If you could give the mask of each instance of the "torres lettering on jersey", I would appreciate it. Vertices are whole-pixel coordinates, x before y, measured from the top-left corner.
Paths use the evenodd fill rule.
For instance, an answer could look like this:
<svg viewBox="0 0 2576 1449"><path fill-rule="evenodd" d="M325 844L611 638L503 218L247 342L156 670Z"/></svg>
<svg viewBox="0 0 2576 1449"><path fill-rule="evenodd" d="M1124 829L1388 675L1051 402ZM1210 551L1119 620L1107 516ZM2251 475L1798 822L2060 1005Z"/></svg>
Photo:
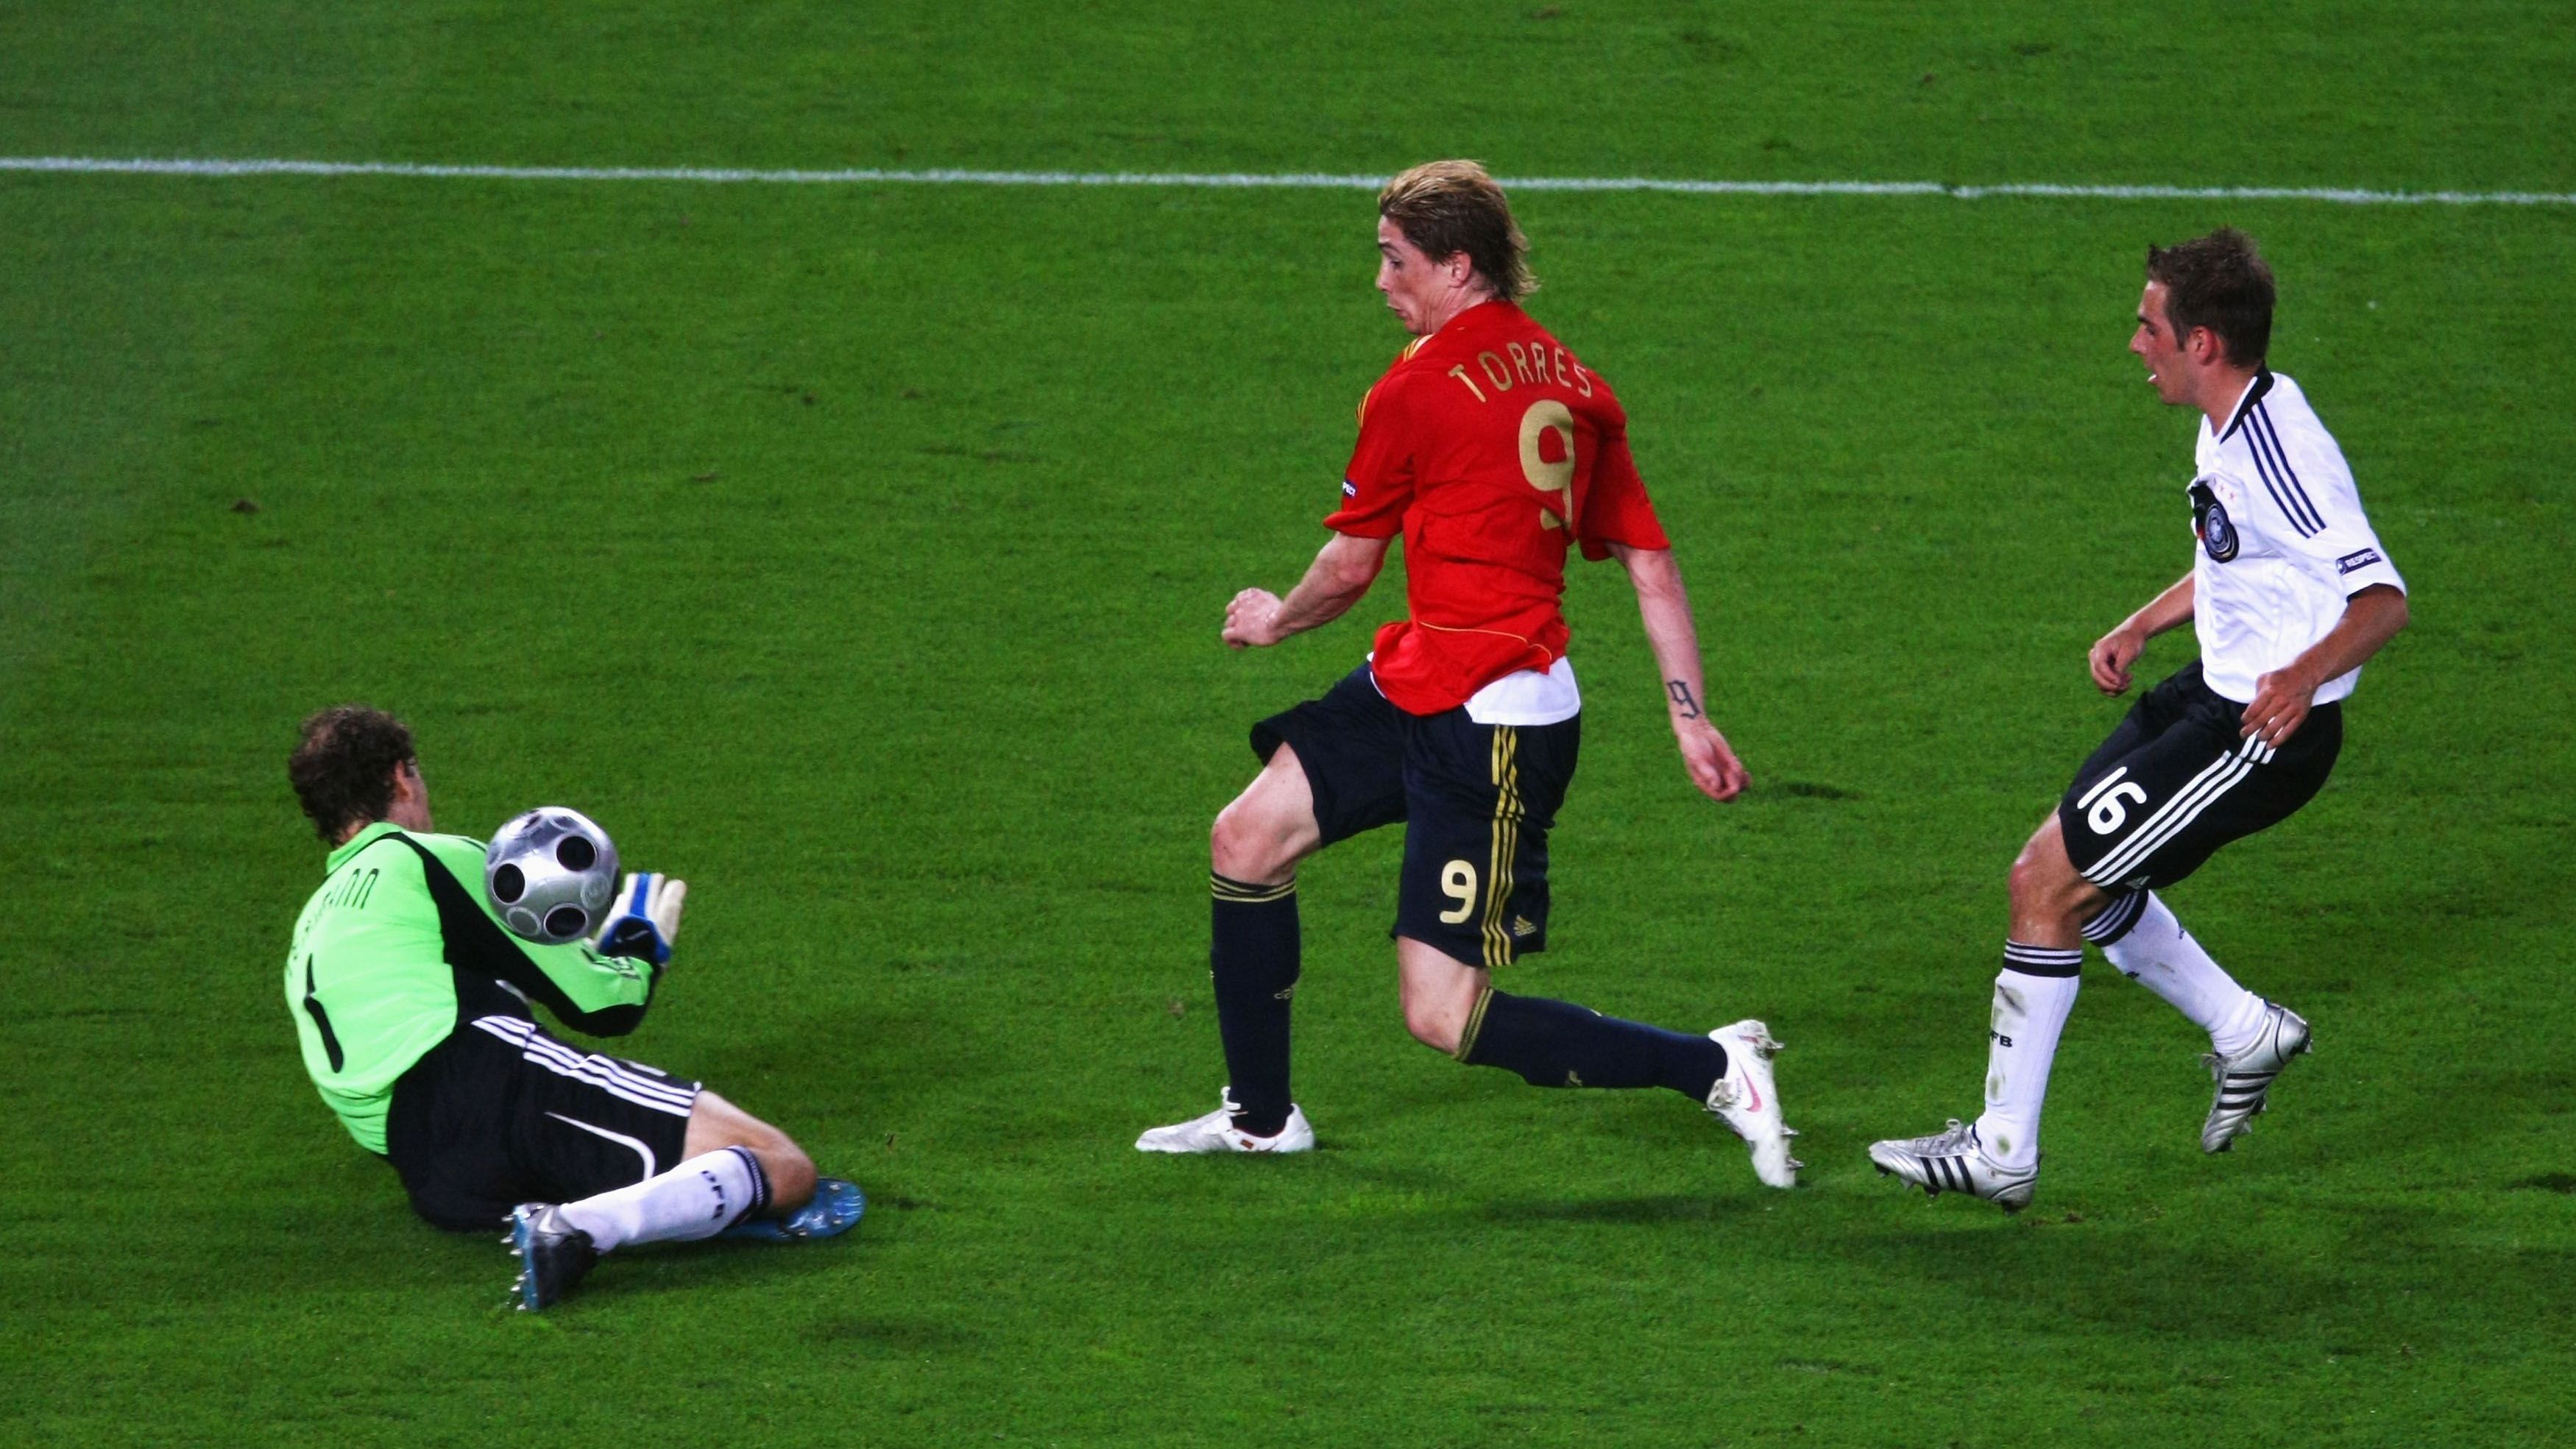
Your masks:
<svg viewBox="0 0 2576 1449"><path fill-rule="evenodd" d="M1480 349L1474 363L1495 394L1508 393L1517 385L1542 385L1552 382L1557 386L1573 389L1579 396L1588 399L1595 393L1590 372L1572 359L1560 344L1533 338L1525 342L1506 342L1501 350ZM1467 364L1452 365L1445 374L1459 381L1479 403L1489 403L1493 398L1471 373Z"/></svg>

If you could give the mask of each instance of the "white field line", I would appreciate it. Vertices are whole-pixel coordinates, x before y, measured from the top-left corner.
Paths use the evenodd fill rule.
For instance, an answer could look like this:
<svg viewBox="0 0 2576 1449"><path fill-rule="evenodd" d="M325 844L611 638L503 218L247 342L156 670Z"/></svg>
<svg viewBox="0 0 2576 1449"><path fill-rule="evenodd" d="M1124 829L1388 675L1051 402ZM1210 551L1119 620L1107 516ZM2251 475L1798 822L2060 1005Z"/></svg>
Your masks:
<svg viewBox="0 0 2576 1449"><path fill-rule="evenodd" d="M1376 189L1383 177L1316 173L1192 173L1038 171L949 169L780 169L514 166L261 159L187 159L60 157L0 157L0 172L162 175L204 177L270 176L439 178L534 181L819 185L944 185L1066 187L1157 187L1219 189ZM1699 195L1933 197L1966 200L2006 197L2126 200L2286 200L2352 205L2445 205L2576 206L2576 192L2393 191L2358 188L2020 183L1957 185L1926 181L1775 181L1664 179L1640 177L1502 177L1505 186L1522 191L1639 192Z"/></svg>

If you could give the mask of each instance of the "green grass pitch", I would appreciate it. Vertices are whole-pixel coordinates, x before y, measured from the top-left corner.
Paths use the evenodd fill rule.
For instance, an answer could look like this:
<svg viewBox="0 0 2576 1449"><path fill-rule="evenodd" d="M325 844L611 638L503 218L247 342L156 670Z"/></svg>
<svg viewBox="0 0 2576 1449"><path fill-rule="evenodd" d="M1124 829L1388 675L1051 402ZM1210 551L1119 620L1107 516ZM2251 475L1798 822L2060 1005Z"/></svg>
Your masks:
<svg viewBox="0 0 2576 1449"><path fill-rule="evenodd" d="M1320 538L1358 397L1403 339L1375 298L1365 192L0 175L0 1101L0 1441L31 1444L2542 1444L2576 1438L2576 1013L2565 934L2575 897L2575 208L1524 193L1544 320L1616 384L1699 606L1716 711L1757 780L1732 808L1698 800L1673 759L1634 609L1613 569L1580 571L1568 599L1590 705L1585 762L1557 834L1558 941L1510 982L1677 1027L1767 1016L1808 1180L1765 1193L1731 1138L1665 1094L1541 1093L1410 1045L1391 988L1392 835L1341 846L1306 869L1298 1088L1326 1150L1280 1163L1143 1159L1135 1132L1203 1109L1222 1077L1204 969L1204 826L1251 770L1242 729L1348 669L1400 580L1322 633L1238 657L1215 634L1235 588L1289 583ZM0 9L0 154L656 166L1053 168L1378 174L1451 153L1518 175L2576 190L2576 32L2552 3L2097 6L1622 3L1250 6L100 3ZM1974 1110L2010 854L2117 710L2083 681L2083 647L2185 565L2190 418L2158 409L2124 351L2143 247L2229 221L2261 237L2285 282L2274 354L2341 436L2417 615L2369 674L2328 792L2170 894L2220 959L2313 1018L2320 1045L2238 1152L2202 1159L2196 1034L2097 963L2060 1056L2039 1203L2019 1220L1877 1179L1863 1145ZM531 802L577 803L695 891L680 962L632 1054L704 1078L870 1190L860 1231L815 1249L640 1252L542 1318L506 1312L501 1248L425 1229L305 1084L277 984L286 930L319 870L281 769L299 716L356 697L415 723L442 826L479 834Z"/></svg>

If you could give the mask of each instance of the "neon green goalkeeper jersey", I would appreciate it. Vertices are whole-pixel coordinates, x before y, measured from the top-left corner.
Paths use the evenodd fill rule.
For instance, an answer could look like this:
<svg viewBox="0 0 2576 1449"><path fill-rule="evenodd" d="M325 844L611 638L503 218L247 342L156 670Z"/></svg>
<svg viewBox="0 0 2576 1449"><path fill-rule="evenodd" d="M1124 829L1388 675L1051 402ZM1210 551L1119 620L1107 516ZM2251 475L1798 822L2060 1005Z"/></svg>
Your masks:
<svg viewBox="0 0 2576 1449"><path fill-rule="evenodd" d="M329 854L326 881L308 902L295 926L283 985L308 1072L322 1097L361 1145L380 1154L386 1152L385 1119L395 1080L461 1025L484 1015L528 1016L527 1002L540 1002L568 1027L592 1035L624 1035L641 1022L659 973L650 962L603 956L581 943L550 947L524 941L504 929L480 889L485 845L465 837L411 833L378 821Z"/></svg>

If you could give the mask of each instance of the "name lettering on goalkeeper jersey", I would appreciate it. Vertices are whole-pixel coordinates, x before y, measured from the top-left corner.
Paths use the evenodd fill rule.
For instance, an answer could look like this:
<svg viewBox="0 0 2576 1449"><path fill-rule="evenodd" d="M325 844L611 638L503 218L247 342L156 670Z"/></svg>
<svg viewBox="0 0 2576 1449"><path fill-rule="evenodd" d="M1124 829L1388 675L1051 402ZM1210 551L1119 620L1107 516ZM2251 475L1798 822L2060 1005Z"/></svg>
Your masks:
<svg viewBox="0 0 2576 1449"><path fill-rule="evenodd" d="M325 903L332 906L363 909L372 895L381 873L375 866L351 872L347 878L335 885L325 897Z"/></svg>

